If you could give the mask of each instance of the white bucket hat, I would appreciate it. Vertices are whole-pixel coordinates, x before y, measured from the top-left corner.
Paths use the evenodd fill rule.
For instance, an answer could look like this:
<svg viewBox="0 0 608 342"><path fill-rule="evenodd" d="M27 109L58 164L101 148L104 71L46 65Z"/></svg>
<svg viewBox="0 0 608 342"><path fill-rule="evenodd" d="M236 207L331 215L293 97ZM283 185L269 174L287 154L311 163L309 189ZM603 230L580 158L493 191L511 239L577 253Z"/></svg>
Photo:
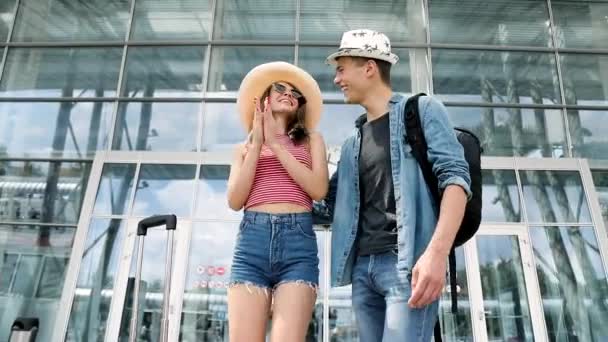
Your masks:
<svg viewBox="0 0 608 342"><path fill-rule="evenodd" d="M337 58L345 56L356 57L361 57L381 60L386 61L394 65L399 60L398 56L391 52L391 46L390 41L385 34L373 30L365 29L358 29L344 32L340 44L339 51L334 53L327 57L326 62L335 66Z"/></svg>

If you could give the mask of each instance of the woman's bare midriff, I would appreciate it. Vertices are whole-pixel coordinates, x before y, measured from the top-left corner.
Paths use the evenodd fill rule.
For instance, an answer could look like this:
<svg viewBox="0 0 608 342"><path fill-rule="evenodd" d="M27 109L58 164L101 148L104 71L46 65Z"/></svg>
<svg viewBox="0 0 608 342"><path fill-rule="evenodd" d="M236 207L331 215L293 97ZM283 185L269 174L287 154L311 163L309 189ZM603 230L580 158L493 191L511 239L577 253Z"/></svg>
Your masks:
<svg viewBox="0 0 608 342"><path fill-rule="evenodd" d="M295 213L299 213L310 212L310 209L297 204L289 203L270 203L268 204L264 204L248 208L247 210L250 211L261 212L275 214Z"/></svg>

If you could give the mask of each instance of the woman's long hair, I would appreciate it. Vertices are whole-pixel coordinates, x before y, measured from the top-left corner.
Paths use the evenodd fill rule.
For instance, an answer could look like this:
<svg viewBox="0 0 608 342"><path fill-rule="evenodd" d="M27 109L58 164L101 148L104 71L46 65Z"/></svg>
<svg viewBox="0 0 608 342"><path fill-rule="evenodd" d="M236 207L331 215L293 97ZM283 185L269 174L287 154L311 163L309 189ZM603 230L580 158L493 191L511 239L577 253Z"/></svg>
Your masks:
<svg viewBox="0 0 608 342"><path fill-rule="evenodd" d="M299 105L296 111L294 116L293 114L287 123L286 130L287 134L290 138L295 144L299 144L303 142L308 139L309 133L305 125L306 103L301 103L298 101ZM261 104L270 96L272 85L270 85L263 93L261 97ZM297 89L289 83L284 82L291 85L293 89Z"/></svg>

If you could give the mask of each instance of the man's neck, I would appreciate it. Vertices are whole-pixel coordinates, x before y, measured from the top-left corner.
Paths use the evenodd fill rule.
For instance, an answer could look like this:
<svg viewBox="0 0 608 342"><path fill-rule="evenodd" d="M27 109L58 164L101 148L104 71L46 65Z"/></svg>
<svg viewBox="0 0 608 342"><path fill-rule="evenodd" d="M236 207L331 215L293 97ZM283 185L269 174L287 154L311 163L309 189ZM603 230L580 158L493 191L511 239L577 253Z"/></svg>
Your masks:
<svg viewBox="0 0 608 342"><path fill-rule="evenodd" d="M392 90L388 87L383 85L379 87L375 87L371 89L367 92L367 96L361 104L365 108L367 112L367 117L368 121L372 121L380 117L389 111L389 103L392 96Z"/></svg>

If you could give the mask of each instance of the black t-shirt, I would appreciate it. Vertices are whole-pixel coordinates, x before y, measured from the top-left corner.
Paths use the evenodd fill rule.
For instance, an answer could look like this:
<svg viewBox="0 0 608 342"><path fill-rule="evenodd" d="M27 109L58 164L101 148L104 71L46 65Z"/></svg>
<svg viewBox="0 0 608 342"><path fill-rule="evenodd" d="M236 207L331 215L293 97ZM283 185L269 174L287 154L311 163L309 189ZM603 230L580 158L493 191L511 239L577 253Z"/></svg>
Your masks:
<svg viewBox="0 0 608 342"><path fill-rule="evenodd" d="M391 169L390 146L389 117L388 113L361 126L361 146L359 160L359 175L361 208L359 220L358 247L358 255L365 255L381 253L397 248L396 213L394 191Z"/></svg>

